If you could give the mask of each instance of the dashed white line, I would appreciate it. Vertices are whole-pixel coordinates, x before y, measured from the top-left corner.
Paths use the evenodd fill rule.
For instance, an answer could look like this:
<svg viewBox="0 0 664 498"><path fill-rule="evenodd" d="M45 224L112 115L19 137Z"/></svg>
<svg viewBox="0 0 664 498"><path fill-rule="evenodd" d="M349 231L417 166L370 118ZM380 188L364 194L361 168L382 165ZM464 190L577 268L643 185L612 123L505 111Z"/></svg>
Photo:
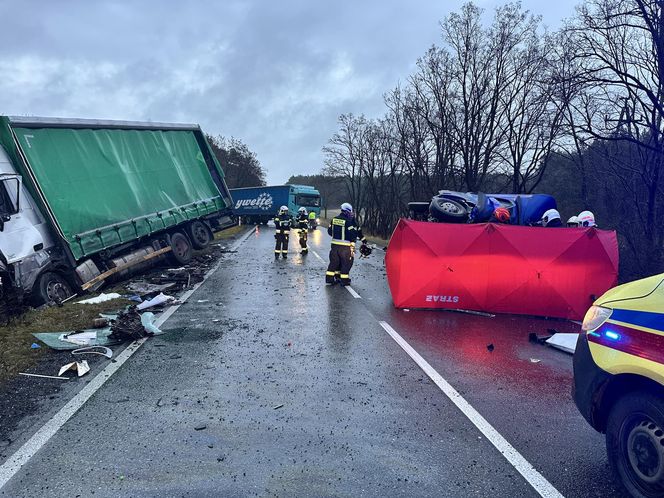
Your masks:
<svg viewBox="0 0 664 498"><path fill-rule="evenodd" d="M480 431L508 461L526 480L540 496L548 498L563 498L562 494L545 478L476 410L423 358L385 321L379 321L380 325L393 339L415 362L426 374Z"/></svg>
<svg viewBox="0 0 664 498"><path fill-rule="evenodd" d="M114 363L110 363L98 374L9 458L0 467L0 490L58 431L90 398L142 345L148 338L143 338L133 342L116 358ZM197 283L193 288L182 295L179 300L183 303L220 267L225 260L221 259L213 268L208 271L201 282ZM160 316L155 322L155 326L161 326L181 305L171 307ZM231 246L231 250L235 250L255 232L251 230L244 235Z"/></svg>

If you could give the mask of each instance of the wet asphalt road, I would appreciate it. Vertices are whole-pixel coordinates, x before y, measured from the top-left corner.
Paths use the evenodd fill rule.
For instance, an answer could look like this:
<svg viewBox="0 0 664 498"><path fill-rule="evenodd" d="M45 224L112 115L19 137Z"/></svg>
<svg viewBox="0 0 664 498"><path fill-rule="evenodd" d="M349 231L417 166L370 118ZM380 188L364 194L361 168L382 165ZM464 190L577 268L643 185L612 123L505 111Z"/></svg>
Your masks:
<svg viewBox="0 0 664 498"><path fill-rule="evenodd" d="M401 311L392 307L382 264L382 250L356 264L350 276L361 299L355 299L344 288L323 286L325 263L312 254L304 258L296 253L296 242L292 236L290 260L274 262L272 228L263 228L242 245L239 253L226 255L221 267L162 328L169 333L149 340L0 492L4 496L536 496L535 491L381 328L377 321L386 320L565 496L621 496L611 481L602 438L579 415L570 398L571 356L528 342L528 332L573 331L575 326L563 322L500 316L491 318L447 312ZM330 239L320 230L310 237L311 246L325 260Z"/></svg>

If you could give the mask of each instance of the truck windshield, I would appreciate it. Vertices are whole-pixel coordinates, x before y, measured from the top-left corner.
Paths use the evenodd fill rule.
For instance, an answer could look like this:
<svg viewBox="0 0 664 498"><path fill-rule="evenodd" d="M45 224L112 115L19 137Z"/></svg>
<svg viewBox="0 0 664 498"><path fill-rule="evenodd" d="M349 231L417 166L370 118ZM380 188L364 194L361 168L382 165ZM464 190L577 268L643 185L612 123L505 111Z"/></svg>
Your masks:
<svg viewBox="0 0 664 498"><path fill-rule="evenodd" d="M298 206L313 207L320 207L321 203L321 199L320 196L312 195L303 195L299 194L301 195L296 195L295 202Z"/></svg>
<svg viewBox="0 0 664 498"><path fill-rule="evenodd" d="M18 198L19 180L15 178L11 178L1 181L0 182L0 213L7 215L16 214L18 211Z"/></svg>

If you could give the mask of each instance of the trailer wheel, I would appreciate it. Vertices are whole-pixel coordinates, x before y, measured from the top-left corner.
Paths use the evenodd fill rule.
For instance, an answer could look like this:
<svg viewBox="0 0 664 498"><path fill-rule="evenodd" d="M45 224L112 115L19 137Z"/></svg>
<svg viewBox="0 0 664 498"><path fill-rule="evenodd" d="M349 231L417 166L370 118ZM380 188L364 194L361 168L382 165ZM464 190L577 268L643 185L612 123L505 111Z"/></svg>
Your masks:
<svg viewBox="0 0 664 498"><path fill-rule="evenodd" d="M58 303L70 297L73 293L70 285L63 277L56 273L50 272L46 272L40 276L34 289L33 300L37 305L46 304L53 302Z"/></svg>
<svg viewBox="0 0 664 498"><path fill-rule="evenodd" d="M191 241L193 248L198 249L203 249L208 246L211 242L213 237L211 232L207 225L199 220L194 220L190 225L189 230L191 237Z"/></svg>
<svg viewBox="0 0 664 498"><path fill-rule="evenodd" d="M186 235L180 232L175 232L170 236L171 255L172 259L178 264L183 265L188 263L192 258L192 245Z"/></svg>

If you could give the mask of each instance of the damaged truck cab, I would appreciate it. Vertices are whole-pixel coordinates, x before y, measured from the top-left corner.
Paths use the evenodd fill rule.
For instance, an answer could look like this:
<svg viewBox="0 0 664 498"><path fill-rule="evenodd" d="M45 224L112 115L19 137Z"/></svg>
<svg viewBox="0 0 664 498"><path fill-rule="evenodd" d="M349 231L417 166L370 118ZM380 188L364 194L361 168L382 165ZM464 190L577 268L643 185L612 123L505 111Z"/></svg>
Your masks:
<svg viewBox="0 0 664 498"><path fill-rule="evenodd" d="M77 292L98 288L108 279L126 274L167 256L181 264L190 260L192 249L201 249L211 242L214 230L232 226L231 199L219 164L199 127L192 125L41 118L0 117L0 300L7 306L29 297L34 303L59 302Z"/></svg>

